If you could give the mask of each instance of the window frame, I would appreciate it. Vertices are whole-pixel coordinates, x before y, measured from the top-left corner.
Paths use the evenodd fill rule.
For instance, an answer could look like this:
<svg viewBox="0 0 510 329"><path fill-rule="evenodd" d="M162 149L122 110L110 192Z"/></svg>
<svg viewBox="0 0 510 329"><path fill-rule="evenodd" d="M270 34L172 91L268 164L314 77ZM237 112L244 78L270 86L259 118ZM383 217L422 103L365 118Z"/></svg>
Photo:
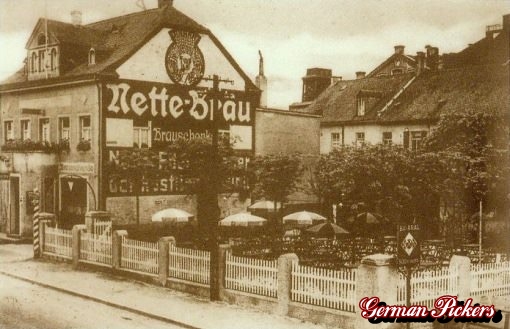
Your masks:
<svg viewBox="0 0 510 329"><path fill-rule="evenodd" d="M70 142L71 140L71 120L70 116L58 116L58 141L61 142L65 141ZM64 129L62 124L64 119L67 119L69 125L67 129L67 134L68 136L65 140L63 137L63 131Z"/></svg>
<svg viewBox="0 0 510 329"><path fill-rule="evenodd" d="M88 59L88 64L91 65L95 65L96 63L96 52L94 48L92 48L89 50Z"/></svg>
<svg viewBox="0 0 510 329"><path fill-rule="evenodd" d="M341 133L339 132L331 132L330 136L331 140L331 149L335 149L341 147L342 145ZM339 138L333 138L337 136Z"/></svg>
<svg viewBox="0 0 510 329"><path fill-rule="evenodd" d="M363 146L365 143L365 139L366 137L365 132L357 132L355 133L356 141L356 145L359 146ZM359 137L362 136L362 138Z"/></svg>
<svg viewBox="0 0 510 329"><path fill-rule="evenodd" d="M39 141L42 142L46 142L50 143L51 141L51 121L49 117L43 117L39 118L39 125L38 129L39 135ZM44 121L46 121L48 126L47 137L49 138L46 140L44 139L44 135L43 124Z"/></svg>
<svg viewBox="0 0 510 329"><path fill-rule="evenodd" d="M426 132L421 130L417 131L410 131L409 142L410 149L413 151L416 151L420 149L421 147L422 142L425 137Z"/></svg>
<svg viewBox="0 0 510 329"><path fill-rule="evenodd" d="M41 50L38 50L38 72L43 72L46 70L45 65L46 64L45 59L46 54L44 53L47 52L43 49L39 49Z"/></svg>
<svg viewBox="0 0 510 329"><path fill-rule="evenodd" d="M20 133L21 141L31 140L31 119L27 118L20 118ZM23 125L25 121L27 124L27 128L26 131ZM27 132L27 136L25 136L25 131Z"/></svg>
<svg viewBox="0 0 510 329"><path fill-rule="evenodd" d="M138 148L144 148L142 144L146 144L149 149L151 146L151 131L150 127L146 126L133 126L133 147L135 147L135 143L136 144ZM147 134L147 143L143 143L142 140L142 132L146 132ZM137 138L135 140L135 133L137 134Z"/></svg>
<svg viewBox="0 0 510 329"><path fill-rule="evenodd" d="M84 114L78 116L79 129L78 134L79 132L79 141L82 142L91 142L92 138L92 119L90 114ZM88 128L83 125L85 117L86 118L88 118L89 122ZM88 129L88 139L84 139L84 129Z"/></svg>
<svg viewBox="0 0 510 329"><path fill-rule="evenodd" d="M8 119L3 121L3 133L4 143L10 140L14 140L15 139L14 124L14 120L12 119ZM7 124L10 124L10 128L8 131L7 127ZM10 136L8 136L8 132L10 131Z"/></svg>
<svg viewBox="0 0 510 329"><path fill-rule="evenodd" d="M393 143L393 133L390 131L384 131L386 132L382 132L382 141L383 145L391 146ZM389 139L388 137L389 134Z"/></svg>
<svg viewBox="0 0 510 329"><path fill-rule="evenodd" d="M356 110L357 116L364 116L366 112L366 101L365 97L361 97L363 96L357 98L357 103Z"/></svg>

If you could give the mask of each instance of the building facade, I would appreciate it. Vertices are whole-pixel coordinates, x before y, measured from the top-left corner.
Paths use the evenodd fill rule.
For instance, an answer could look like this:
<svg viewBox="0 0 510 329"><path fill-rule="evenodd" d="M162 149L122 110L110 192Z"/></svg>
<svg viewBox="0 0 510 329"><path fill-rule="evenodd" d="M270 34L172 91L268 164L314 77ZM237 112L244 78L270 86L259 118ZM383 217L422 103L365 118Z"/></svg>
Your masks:
<svg viewBox="0 0 510 329"><path fill-rule="evenodd" d="M159 2L158 8L147 10L86 25L81 24L81 14L73 11L71 23L40 19L27 43L26 66L0 85L0 130L1 142L0 219L2 231L15 235L31 235L34 199L40 198L42 210L57 214L59 226L67 228L83 222L86 211L97 209L110 211L119 223L147 223L152 213L168 207L182 208L196 214L196 198L189 192L193 182L183 174L168 147L177 140L210 139L216 130L220 136L235 137L234 148L241 167L254 152L255 110L259 104L260 92L212 32L175 9L169 0ZM239 200L237 193L229 193L224 202L229 207L244 207L245 200ZM233 177L236 186L244 185L242 177ZM133 165L144 170L130 170Z"/></svg>

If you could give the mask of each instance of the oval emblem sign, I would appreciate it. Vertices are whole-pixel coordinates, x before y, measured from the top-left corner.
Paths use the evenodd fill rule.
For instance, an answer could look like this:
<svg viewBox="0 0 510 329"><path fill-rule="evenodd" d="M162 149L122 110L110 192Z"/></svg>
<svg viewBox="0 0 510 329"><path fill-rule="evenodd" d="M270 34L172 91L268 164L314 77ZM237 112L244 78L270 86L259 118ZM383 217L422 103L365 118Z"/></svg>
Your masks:
<svg viewBox="0 0 510 329"><path fill-rule="evenodd" d="M204 75L205 65L204 58L202 53L198 46L201 37L196 33L175 30L169 32L172 42L167 50L165 58L165 66L169 77L174 83L185 86L195 86L200 82Z"/></svg>

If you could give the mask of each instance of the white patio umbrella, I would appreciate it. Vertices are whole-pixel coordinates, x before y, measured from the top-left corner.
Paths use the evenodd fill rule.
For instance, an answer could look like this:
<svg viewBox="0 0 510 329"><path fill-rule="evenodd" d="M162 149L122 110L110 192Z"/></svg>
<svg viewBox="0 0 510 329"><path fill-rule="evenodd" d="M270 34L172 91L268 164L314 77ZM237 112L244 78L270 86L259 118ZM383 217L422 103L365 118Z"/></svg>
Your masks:
<svg viewBox="0 0 510 329"><path fill-rule="evenodd" d="M168 208L157 212L153 214L151 218L153 222L188 222L190 218L194 216L194 215L187 212L181 209L173 208Z"/></svg>
<svg viewBox="0 0 510 329"><path fill-rule="evenodd" d="M293 213L283 217L283 224L287 224L310 225L316 223L321 222L326 220L326 218L316 213L304 211L299 212Z"/></svg>
<svg viewBox="0 0 510 329"><path fill-rule="evenodd" d="M261 200L263 201L258 201L248 207L249 209L254 210L260 210L275 211L275 203L274 201L266 200ZM278 210L281 208L281 204L280 202L276 202L276 210Z"/></svg>
<svg viewBox="0 0 510 329"><path fill-rule="evenodd" d="M261 217L253 215L249 213L243 212L226 217L219 222L219 226L261 226L265 224L267 220Z"/></svg>

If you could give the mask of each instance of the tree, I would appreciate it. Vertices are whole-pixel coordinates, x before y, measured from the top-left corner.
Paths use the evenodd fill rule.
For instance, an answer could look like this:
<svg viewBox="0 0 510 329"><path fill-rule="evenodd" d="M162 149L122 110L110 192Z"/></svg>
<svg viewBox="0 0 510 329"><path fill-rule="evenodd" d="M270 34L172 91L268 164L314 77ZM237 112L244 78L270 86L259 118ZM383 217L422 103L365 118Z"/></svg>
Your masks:
<svg viewBox="0 0 510 329"><path fill-rule="evenodd" d="M231 191L234 187L229 178L245 175L245 170L240 166L234 153L230 142L225 140L221 140L218 146L218 152L215 152L210 140L198 139L188 140L181 140L171 145L170 150L175 157L176 163L179 163L186 179L193 181L193 188L191 192L197 196L197 216L200 227L206 230L210 229L212 225L217 226L217 220L219 220L218 193ZM212 163L216 164L216 170L211 170ZM215 222L209 222L208 218L215 218ZM216 184L218 185L217 189L211 188Z"/></svg>
<svg viewBox="0 0 510 329"><path fill-rule="evenodd" d="M510 195L510 175L509 138L510 124L507 108L503 111L498 110L498 106L490 106L486 104L478 104L478 108L468 108L442 115L437 127L424 143L425 151L437 153L448 166L450 173L450 180L442 194L443 199L447 202L460 205L461 217L451 218L455 226L467 226L478 229L478 217L471 215L478 212L481 201L485 213L493 212L501 219L508 222Z"/></svg>
<svg viewBox="0 0 510 329"><path fill-rule="evenodd" d="M463 200L469 211L475 211L480 200L492 208L496 208L507 205L510 189L509 134L510 129L508 114L501 114L496 110L489 108L473 109L472 108L445 114L441 117L436 129L425 141L425 150L429 152L439 152L452 170L459 173L457 185L463 187Z"/></svg>
<svg viewBox="0 0 510 329"><path fill-rule="evenodd" d="M441 191L446 168L442 160L433 154L425 154L412 152L396 146L374 145L367 145L363 147L346 147L335 150L329 154L321 156L314 174L314 184L317 195L323 203L323 209L330 209L332 204L340 202L347 205L354 205L363 204L365 210L378 212L395 222L412 222L416 220L428 224L431 218L438 218L435 209L431 204L437 199L437 193Z"/></svg>
<svg viewBox="0 0 510 329"><path fill-rule="evenodd" d="M161 178L174 177L174 191L197 196L197 217L200 228L206 229L217 223L210 223L208 219L217 212L218 203L217 194L211 187L216 180L220 183L219 191L223 192L232 190L233 186L229 182L228 177L244 175L243 169L238 167L238 163L230 143L222 141L218 148L218 152L214 152L211 141L207 139L194 139L192 140L180 140L173 143L164 149L135 148L120 150L115 161L110 161L107 168L108 175L111 179L129 177L131 184L130 188L136 197L137 219L139 218L139 195L143 194L145 190L150 190ZM210 165L215 162L217 163L217 173L213 175ZM219 219L219 213L214 218Z"/></svg>
<svg viewBox="0 0 510 329"><path fill-rule="evenodd" d="M282 204L286 201L287 197L297 188L302 171L300 155L296 154L292 155L276 154L274 155L256 156L250 163L249 167L250 183L253 195L267 198L275 202L275 212L279 201Z"/></svg>

